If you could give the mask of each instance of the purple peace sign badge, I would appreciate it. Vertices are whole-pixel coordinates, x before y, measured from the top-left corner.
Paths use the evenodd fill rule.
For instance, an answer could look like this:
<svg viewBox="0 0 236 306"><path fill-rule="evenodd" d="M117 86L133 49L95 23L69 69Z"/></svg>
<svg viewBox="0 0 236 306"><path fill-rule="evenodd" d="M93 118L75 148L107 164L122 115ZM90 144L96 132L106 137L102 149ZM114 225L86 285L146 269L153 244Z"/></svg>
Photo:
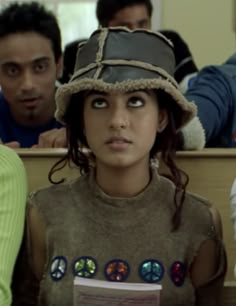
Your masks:
<svg viewBox="0 0 236 306"><path fill-rule="evenodd" d="M141 278L144 282L150 283L154 283L158 282L163 278L164 272L164 266L157 260L151 259L150 259L143 261L140 265L139 270L139 274Z"/></svg>
<svg viewBox="0 0 236 306"><path fill-rule="evenodd" d="M87 278L93 278L97 271L97 264L94 258L86 256L82 256L84 257L80 257L74 261L73 268L73 274L76 276Z"/></svg>
<svg viewBox="0 0 236 306"><path fill-rule="evenodd" d="M108 281L112 281L119 282L125 281L128 277L129 276L130 268L127 262L123 260L119 259L115 259L110 261L106 264L104 271L105 276Z"/></svg>
<svg viewBox="0 0 236 306"><path fill-rule="evenodd" d="M58 281L62 279L66 273L67 267L67 261L65 257L61 256L56 256L58 257L53 258L51 264L50 270L50 274L51 278L55 281Z"/></svg>
<svg viewBox="0 0 236 306"><path fill-rule="evenodd" d="M177 261L173 263L170 269L170 276L173 283L178 287L182 286L184 282L186 274L186 265L183 263L179 261Z"/></svg>

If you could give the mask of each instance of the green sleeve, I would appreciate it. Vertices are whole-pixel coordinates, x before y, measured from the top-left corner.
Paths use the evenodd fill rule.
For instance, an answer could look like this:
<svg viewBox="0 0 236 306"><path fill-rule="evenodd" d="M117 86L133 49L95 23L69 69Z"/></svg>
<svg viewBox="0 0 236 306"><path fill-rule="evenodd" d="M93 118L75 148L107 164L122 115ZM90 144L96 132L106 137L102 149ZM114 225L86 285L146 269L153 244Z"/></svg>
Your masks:
<svg viewBox="0 0 236 306"><path fill-rule="evenodd" d="M0 257L1 261L0 268L0 305L8 306L11 305L12 298L10 289L13 271L16 259L22 239L25 217L25 211L27 191L27 183L25 170L22 161L14 151L6 146L0 145Z"/></svg>

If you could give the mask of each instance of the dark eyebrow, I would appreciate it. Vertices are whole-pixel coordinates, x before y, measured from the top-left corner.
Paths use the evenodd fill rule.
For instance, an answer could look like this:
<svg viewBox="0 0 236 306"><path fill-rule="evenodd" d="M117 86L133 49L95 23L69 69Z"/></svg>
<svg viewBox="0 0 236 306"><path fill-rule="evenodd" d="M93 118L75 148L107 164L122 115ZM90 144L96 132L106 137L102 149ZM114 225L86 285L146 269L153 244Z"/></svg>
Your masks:
<svg viewBox="0 0 236 306"><path fill-rule="evenodd" d="M0 65L5 66L19 66L19 64L15 62L9 61L5 61L7 62L4 62Z"/></svg>
<svg viewBox="0 0 236 306"><path fill-rule="evenodd" d="M13 61L7 61L0 63L3 66L16 66L20 67L20 66L24 65L24 63L20 63ZM43 61L48 61L51 59L47 57L38 57L40 58L36 58L31 61L31 63L37 63Z"/></svg>
<svg viewBox="0 0 236 306"><path fill-rule="evenodd" d="M149 19L147 18L145 18L138 21L139 25L141 23L148 23L149 21Z"/></svg>

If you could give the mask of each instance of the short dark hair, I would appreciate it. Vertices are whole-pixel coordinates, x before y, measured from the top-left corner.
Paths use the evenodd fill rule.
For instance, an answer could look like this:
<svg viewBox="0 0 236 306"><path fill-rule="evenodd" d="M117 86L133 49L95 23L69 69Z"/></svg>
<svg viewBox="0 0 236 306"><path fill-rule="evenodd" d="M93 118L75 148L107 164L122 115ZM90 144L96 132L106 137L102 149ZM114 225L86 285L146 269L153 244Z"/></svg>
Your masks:
<svg viewBox="0 0 236 306"><path fill-rule="evenodd" d="M147 8L148 14L151 19L153 8L151 1L152 0L98 0L97 2L96 13L97 19L100 25L104 27L108 26L109 23L117 12L126 7L136 5L145 5Z"/></svg>
<svg viewBox="0 0 236 306"><path fill-rule="evenodd" d="M61 35L59 26L57 20L55 16L52 12L47 10L43 5L36 2L25 3L21 3L14 2L4 8L0 12L0 39L11 34L21 33L28 32L35 32L45 37L51 41L52 47L56 62L57 62L62 54L61 43Z"/></svg>

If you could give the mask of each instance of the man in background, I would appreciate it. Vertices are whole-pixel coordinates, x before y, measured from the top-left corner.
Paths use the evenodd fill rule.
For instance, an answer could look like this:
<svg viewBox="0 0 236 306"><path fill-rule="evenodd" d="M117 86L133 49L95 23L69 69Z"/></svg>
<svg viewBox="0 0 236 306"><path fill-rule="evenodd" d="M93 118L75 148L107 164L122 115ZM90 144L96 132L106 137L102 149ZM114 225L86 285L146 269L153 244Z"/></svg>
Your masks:
<svg viewBox="0 0 236 306"><path fill-rule="evenodd" d="M0 12L0 84L1 88L0 99L0 138L2 143L12 148L23 147L61 147L65 146L65 129L54 119L55 103L54 96L56 79L58 78L61 70L61 57L62 55L60 30L55 16L41 5L36 2L28 3L12 3Z"/></svg>
<svg viewBox="0 0 236 306"><path fill-rule="evenodd" d="M222 147L229 148L236 147L236 53L221 65L211 65L204 67L192 81L191 84L185 94L187 99L194 102L198 109L197 118L205 135L205 147ZM185 130L188 132L189 128Z"/></svg>

